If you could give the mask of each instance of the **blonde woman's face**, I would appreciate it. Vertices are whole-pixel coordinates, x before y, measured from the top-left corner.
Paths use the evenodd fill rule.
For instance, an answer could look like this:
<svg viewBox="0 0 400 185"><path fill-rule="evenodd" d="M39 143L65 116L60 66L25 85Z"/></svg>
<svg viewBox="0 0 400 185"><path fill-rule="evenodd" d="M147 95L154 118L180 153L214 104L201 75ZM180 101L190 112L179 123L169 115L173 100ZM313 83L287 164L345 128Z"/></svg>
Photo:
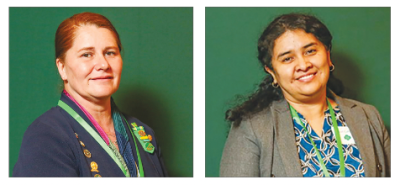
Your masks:
<svg viewBox="0 0 400 185"><path fill-rule="evenodd" d="M109 98L114 92L116 92L119 86L123 62L119 50L117 43L111 31L104 28L99 28L94 25L86 25L79 28L76 32L76 36L74 40L73 45L66 53L64 62L57 61L57 66L60 74L65 83L64 84L65 88L69 93L78 94L87 99Z"/></svg>
<svg viewBox="0 0 400 185"><path fill-rule="evenodd" d="M313 34L307 33L303 30L299 29L297 30L287 31L275 40L275 44L274 46L272 60L271 60L274 71L267 69L274 79L280 86L286 99L289 99L293 101L299 101L312 98L326 92L326 87L329 76L329 68L332 64L330 58L330 54L323 45Z"/></svg>

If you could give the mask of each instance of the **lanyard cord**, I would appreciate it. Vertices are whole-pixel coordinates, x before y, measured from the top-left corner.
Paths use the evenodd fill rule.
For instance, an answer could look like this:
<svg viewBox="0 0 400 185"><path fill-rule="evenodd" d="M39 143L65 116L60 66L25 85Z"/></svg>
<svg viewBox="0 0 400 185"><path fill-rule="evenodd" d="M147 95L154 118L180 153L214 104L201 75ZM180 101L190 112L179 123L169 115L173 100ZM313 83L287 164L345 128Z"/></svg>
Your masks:
<svg viewBox="0 0 400 185"><path fill-rule="evenodd" d="M336 117L332 107L329 101L327 99L327 102L329 109L334 129L336 141L337 141L337 146L339 155L340 163L340 175L341 177L345 177L345 169L343 153L342 144L339 131L338 132L338 127ZM324 173L325 177L330 177L329 173L322 158L320 153L311 137L311 135L308 131L303 123L300 119L298 115L296 110L289 104L290 109L292 117L296 120L295 121L300 124L307 133L307 135L313 146L314 150L315 150L321 167Z"/></svg>
<svg viewBox="0 0 400 185"><path fill-rule="evenodd" d="M341 177L345 177L345 168L343 152L342 144L340 134L338 128L336 117L336 116L330 103L327 98L327 102L329 107L331 117L333 124L335 134L335 138L336 138L339 155L340 163L340 173Z"/></svg>
<svg viewBox="0 0 400 185"><path fill-rule="evenodd" d="M139 165L139 170L140 176L138 177L144 177L144 173L143 166L142 164L140 155L137 145L134 133L133 133L131 128L128 123L128 122L125 118L124 116L124 118L130 131L132 135L132 137L134 141L136 149L138 159Z"/></svg>
<svg viewBox="0 0 400 185"><path fill-rule="evenodd" d="M117 158L115 154L108 146L105 142L95 130L78 114L69 106L61 100L59 100L58 105L59 106L72 116L91 136L96 140L99 144L108 154L114 161L119 167L126 177L130 177L130 175L125 169L122 164Z"/></svg>

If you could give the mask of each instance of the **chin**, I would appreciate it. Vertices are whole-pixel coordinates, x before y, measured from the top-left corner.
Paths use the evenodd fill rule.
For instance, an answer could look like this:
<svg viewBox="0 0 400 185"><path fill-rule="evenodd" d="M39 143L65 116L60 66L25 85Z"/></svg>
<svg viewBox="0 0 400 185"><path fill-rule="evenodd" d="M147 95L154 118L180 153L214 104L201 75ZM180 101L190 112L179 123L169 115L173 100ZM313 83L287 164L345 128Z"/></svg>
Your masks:
<svg viewBox="0 0 400 185"><path fill-rule="evenodd" d="M311 96L315 95L324 91L326 89L322 86L312 86L314 87L310 87L302 88L300 91L301 94L307 96Z"/></svg>
<svg viewBox="0 0 400 185"><path fill-rule="evenodd" d="M91 94L93 97L100 98L105 98L109 97L116 92L116 89L109 89L105 88L107 89L97 89L91 92Z"/></svg>

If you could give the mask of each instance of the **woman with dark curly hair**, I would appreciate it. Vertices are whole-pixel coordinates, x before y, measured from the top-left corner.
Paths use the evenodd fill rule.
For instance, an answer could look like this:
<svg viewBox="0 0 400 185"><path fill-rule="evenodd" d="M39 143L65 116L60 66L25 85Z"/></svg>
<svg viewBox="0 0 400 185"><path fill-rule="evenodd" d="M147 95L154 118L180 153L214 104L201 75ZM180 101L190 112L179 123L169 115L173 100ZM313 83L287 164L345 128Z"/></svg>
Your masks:
<svg viewBox="0 0 400 185"><path fill-rule="evenodd" d="M314 16L293 13L282 15L273 20L264 31L258 41L258 59L267 73L265 79L261 82L257 91L248 97L247 101L226 111L226 120L231 122L232 126L224 150L220 167L220 176L256 176L271 177L275 176L306 177L353 177L376 176L390 176L390 138L379 113L375 107L356 101L339 97L343 90L343 84L331 74L335 68L331 60L332 36L326 26Z"/></svg>

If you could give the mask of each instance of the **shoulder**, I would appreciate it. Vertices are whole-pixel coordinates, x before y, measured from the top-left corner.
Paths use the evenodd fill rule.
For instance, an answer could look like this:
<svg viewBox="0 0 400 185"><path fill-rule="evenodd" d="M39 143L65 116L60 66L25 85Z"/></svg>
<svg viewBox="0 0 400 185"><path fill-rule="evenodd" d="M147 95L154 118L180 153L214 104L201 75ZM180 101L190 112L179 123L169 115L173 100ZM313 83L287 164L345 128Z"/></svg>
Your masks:
<svg viewBox="0 0 400 185"><path fill-rule="evenodd" d="M252 132L256 130L265 129L267 126L272 124L272 112L270 108L271 107L268 107L259 112L246 116L243 118L239 126L235 127L232 127L232 129L244 129Z"/></svg>
<svg viewBox="0 0 400 185"><path fill-rule="evenodd" d="M346 113L343 113L351 116L358 117L365 116L368 121L368 122L377 133L383 133L386 129L380 114L378 110L372 105L360 102L355 100L344 98L337 98L341 111L347 110L351 110ZM353 111L355 110L359 110L361 109L363 111Z"/></svg>
<svg viewBox="0 0 400 185"><path fill-rule="evenodd" d="M69 119L73 119L68 117L67 117L65 112L59 107L53 107L47 111L43 114L33 121L31 125L29 125L24 135L24 140L26 136L27 137L33 137L25 142L32 142L33 139L36 143L39 140L49 139L47 138L62 140L60 141L66 144L70 136L73 131L71 124L69 124Z"/></svg>
<svg viewBox="0 0 400 185"><path fill-rule="evenodd" d="M275 112L273 107L268 107L257 113L244 117L238 126L232 126L224 146L222 157L220 163L220 176L260 176L261 174L260 168L263 168L269 165L267 157L270 156L270 152L272 151L274 132L273 126L275 121L274 111Z"/></svg>
<svg viewBox="0 0 400 185"><path fill-rule="evenodd" d="M68 122L68 118L66 118L59 107L54 107L49 110L40 116L29 125L23 136L23 142L21 148L25 147L25 149L35 149L31 147L33 145L44 148L51 149L58 149L56 148L63 149L67 145L69 145L71 135L75 135L71 126Z"/></svg>
<svg viewBox="0 0 400 185"><path fill-rule="evenodd" d="M67 131L69 126L60 108L58 107L54 107L49 110L40 116L35 120L33 122L28 128L26 131L26 134L34 133L38 133L47 134L45 135L51 134L55 132L57 132L58 133L53 135L56 137L60 137L64 135L59 133L63 133Z"/></svg>
<svg viewBox="0 0 400 185"><path fill-rule="evenodd" d="M275 111L275 106L270 106L265 108L259 112L249 115L243 118L240 124L236 127L232 126L229 132L229 138L233 138L242 140L243 139L253 142L257 145L263 145L263 143L271 140L273 135L274 127L276 120L277 122L277 117Z"/></svg>
<svg viewBox="0 0 400 185"><path fill-rule="evenodd" d="M356 106L360 106L364 108L369 109L371 110L376 109L373 105L368 104L355 100L341 97L337 97L336 100L340 102L339 103L343 106L352 106L350 107Z"/></svg>
<svg viewBox="0 0 400 185"><path fill-rule="evenodd" d="M286 101L284 100L281 100L277 101L273 101L271 105L265 108L259 112L252 114L248 116L244 117L240 125L253 127L254 130L261 130L270 129L281 117L282 116L287 116L288 110L288 105Z"/></svg>
<svg viewBox="0 0 400 185"><path fill-rule="evenodd" d="M356 100L344 98L337 98L337 100L339 104L339 106L345 107L347 108L351 108L358 107L362 108L365 113L368 117L368 118L372 117L370 116L377 117L381 118L380 117L379 111L372 105L361 102Z"/></svg>
<svg viewBox="0 0 400 185"><path fill-rule="evenodd" d="M14 171L13 176L77 176L77 168L75 159L74 148L71 138L74 134L61 112L57 108L53 108L48 111L37 118L28 128L25 132L23 137L18 159L17 163L14 167ZM61 164L65 167L61 170L56 166Z"/></svg>
<svg viewBox="0 0 400 185"><path fill-rule="evenodd" d="M268 108L265 108L259 112L256 113L245 117L243 120L243 121L247 122L256 123L260 122L264 122L267 118L272 117L272 111L271 107L266 107Z"/></svg>

